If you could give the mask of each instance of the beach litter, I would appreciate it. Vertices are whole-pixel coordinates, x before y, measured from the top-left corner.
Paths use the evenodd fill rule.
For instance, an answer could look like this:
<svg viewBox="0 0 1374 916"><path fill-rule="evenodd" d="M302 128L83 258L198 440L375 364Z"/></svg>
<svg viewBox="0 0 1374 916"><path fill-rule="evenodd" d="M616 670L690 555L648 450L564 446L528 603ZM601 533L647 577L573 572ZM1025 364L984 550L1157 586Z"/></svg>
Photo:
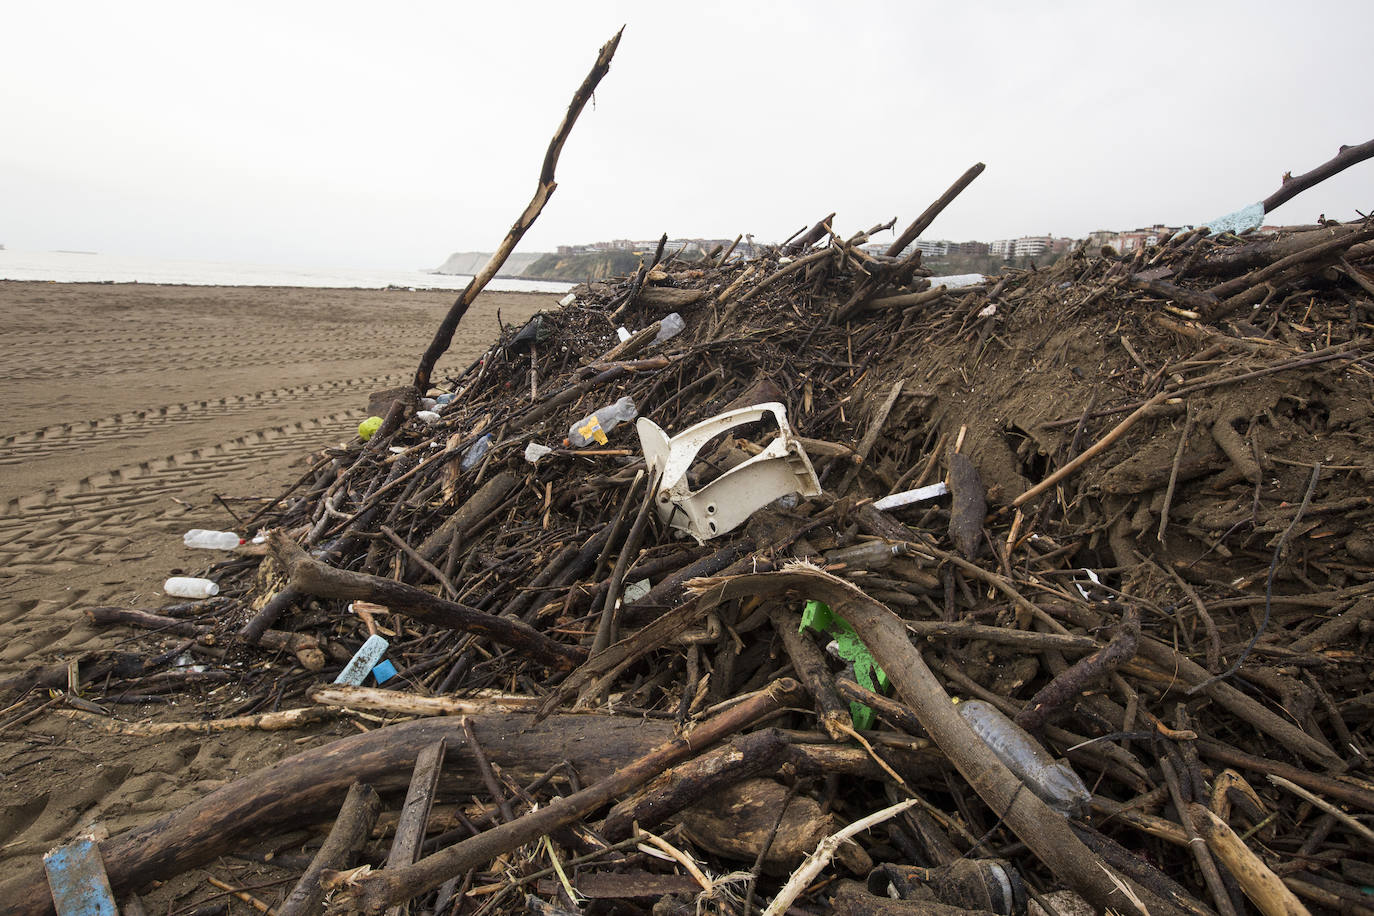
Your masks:
<svg viewBox="0 0 1374 916"><path fill-rule="evenodd" d="M237 700L188 690L198 721L140 723L67 709L78 722L131 735L280 727L338 736L257 771L243 773L169 815L98 844L111 888L122 897L278 833L314 829L315 862L259 896L372 914L411 904L430 912L741 913L799 905L803 911L894 912L865 889L936 879L969 862L999 882L998 910L1019 909L1013 884L1129 914L1215 914L1367 909L1374 616L1374 228L1363 221L1238 236L1184 228L1130 254L1079 248L1052 266L939 288L909 244L979 174L977 165L878 255L865 246L894 222L840 235L831 214L780 246L689 261L660 249L632 276L582 284L523 337L511 327L468 367L435 374L437 362L477 290L464 290L406 391L381 399L374 429L317 456L310 473L240 527L272 533L204 571L229 595L204 611L92 613L98 625L138 626L149 659L186 640L224 650L206 665L237 680ZM132 690L157 673L93 658L84 669L87 695ZM42 869L12 880L19 913L51 911ZM424 419L414 409L423 395L448 405ZM28 687L64 673L35 671Z"/></svg>

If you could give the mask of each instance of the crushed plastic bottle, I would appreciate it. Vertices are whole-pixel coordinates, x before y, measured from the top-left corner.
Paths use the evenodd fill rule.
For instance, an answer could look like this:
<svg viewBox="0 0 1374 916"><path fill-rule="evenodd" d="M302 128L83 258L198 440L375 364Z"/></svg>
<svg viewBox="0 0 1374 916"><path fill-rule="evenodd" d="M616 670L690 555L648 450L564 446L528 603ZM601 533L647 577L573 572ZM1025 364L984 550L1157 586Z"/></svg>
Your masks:
<svg viewBox="0 0 1374 916"><path fill-rule="evenodd" d="M553 452L552 448L533 441L528 443L524 452L524 457L526 461L532 464L537 464L540 459Z"/></svg>
<svg viewBox="0 0 1374 916"><path fill-rule="evenodd" d="M231 532L201 529L190 529L182 536L185 547L199 549L228 550L237 548L243 542L239 535Z"/></svg>
<svg viewBox="0 0 1374 916"><path fill-rule="evenodd" d="M469 470L483 460L489 450L492 442L492 434L485 434L468 448L461 460L461 470Z"/></svg>
<svg viewBox="0 0 1374 916"><path fill-rule="evenodd" d="M981 700L958 702L956 709L973 730L1005 765L1037 796L1052 808L1067 816L1078 816L1085 812L1092 796L1066 760L1055 760L1041 744L994 706Z"/></svg>
<svg viewBox="0 0 1374 916"><path fill-rule="evenodd" d="M446 393L438 396L435 400L437 408L446 406L454 400L455 396L453 393Z"/></svg>
<svg viewBox="0 0 1374 916"><path fill-rule="evenodd" d="M661 321L660 330L654 339L653 343L663 342L676 336L684 330L686 324L679 313L673 312L666 316Z"/></svg>
<svg viewBox="0 0 1374 916"><path fill-rule="evenodd" d="M601 408L569 427L568 444L581 449L593 443L604 445L608 443L607 434L618 424L635 419L637 412L633 399L628 395L611 404Z"/></svg>
<svg viewBox="0 0 1374 916"><path fill-rule="evenodd" d="M218 594L219 588L215 582L203 578L175 576L167 579L164 584L164 592L170 596L194 599L200 599L212 597Z"/></svg>
<svg viewBox="0 0 1374 916"><path fill-rule="evenodd" d="M415 416L426 424L431 426L437 424L441 418L439 414L433 411L425 410L421 410L416 412Z"/></svg>

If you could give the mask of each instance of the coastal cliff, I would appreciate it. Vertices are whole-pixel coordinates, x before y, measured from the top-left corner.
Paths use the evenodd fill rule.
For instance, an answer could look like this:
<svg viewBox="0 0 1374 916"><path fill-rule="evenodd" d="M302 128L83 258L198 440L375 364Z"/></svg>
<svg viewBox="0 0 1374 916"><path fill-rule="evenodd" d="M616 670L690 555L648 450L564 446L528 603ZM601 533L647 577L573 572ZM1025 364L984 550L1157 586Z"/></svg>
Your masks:
<svg viewBox="0 0 1374 916"><path fill-rule="evenodd" d="M565 254L535 252L511 254L498 275L502 277L577 282L603 279L631 274L639 267L640 255L629 250L596 250ZM440 274L473 275L483 267L491 256L489 252L455 252L435 271Z"/></svg>
<svg viewBox="0 0 1374 916"><path fill-rule="evenodd" d="M640 262L640 256L634 252L623 250L597 250L564 255L550 253L542 256L527 267L523 276L530 278L576 282L591 280L602 280L616 276L623 276L634 273Z"/></svg>
<svg viewBox="0 0 1374 916"><path fill-rule="evenodd" d="M486 264L492 252L454 252L435 271L440 274L474 275ZM529 266L544 256L544 252L535 252L521 253L517 252L510 254L498 275L502 277L521 277Z"/></svg>

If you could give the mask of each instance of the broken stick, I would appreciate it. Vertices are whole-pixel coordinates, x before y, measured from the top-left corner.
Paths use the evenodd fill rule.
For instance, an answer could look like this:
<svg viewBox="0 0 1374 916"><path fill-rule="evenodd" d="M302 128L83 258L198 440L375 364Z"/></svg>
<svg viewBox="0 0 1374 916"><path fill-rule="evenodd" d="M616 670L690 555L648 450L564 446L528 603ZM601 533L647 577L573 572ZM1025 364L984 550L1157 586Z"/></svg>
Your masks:
<svg viewBox="0 0 1374 916"><path fill-rule="evenodd" d="M496 251L463 291L448 312L420 361L413 383L416 390L422 393L428 389L433 369L439 359L448 349L461 319L485 286L495 275L523 236L533 224L556 188L555 169L562 150L580 113L607 72L623 31L623 27L600 50L592 68L574 94L564 118L549 145L541 169L538 186L531 201L512 226Z"/></svg>

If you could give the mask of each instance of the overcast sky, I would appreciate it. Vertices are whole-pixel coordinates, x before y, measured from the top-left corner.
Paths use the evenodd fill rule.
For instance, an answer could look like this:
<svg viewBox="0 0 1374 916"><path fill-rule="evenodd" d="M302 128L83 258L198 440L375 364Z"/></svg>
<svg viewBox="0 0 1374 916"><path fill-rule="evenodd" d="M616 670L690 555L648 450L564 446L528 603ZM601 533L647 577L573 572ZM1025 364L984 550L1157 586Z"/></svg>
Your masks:
<svg viewBox="0 0 1374 916"><path fill-rule="evenodd" d="M326 266L429 268L455 250L491 250L529 200L548 139L599 48L623 23L626 31L611 70L578 123L558 165L559 188L519 250L621 237L733 237L738 231L776 241L833 210L842 234L889 220L910 221L975 161L988 169L927 231L927 238L984 239L1206 221L1269 195L1286 169L1299 174L1374 134L1374 81L1369 71L1373 2L1050 2L544 3L41 2L6 1L0 71L0 242L14 249L86 249L108 253ZM1373 159L1300 196L1271 215L1271 223L1349 217L1374 207Z"/></svg>

